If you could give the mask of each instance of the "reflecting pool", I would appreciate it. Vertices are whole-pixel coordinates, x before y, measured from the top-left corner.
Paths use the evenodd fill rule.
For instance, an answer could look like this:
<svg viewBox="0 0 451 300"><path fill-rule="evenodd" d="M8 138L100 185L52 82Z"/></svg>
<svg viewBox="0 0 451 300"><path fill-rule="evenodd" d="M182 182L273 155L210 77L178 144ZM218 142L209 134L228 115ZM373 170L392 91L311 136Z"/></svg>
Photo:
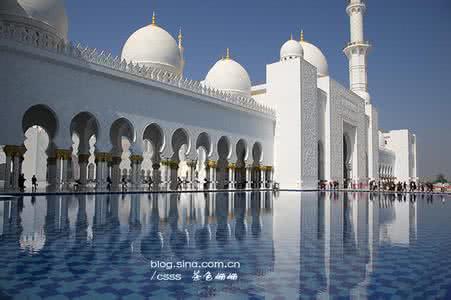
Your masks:
<svg viewBox="0 0 451 300"><path fill-rule="evenodd" d="M419 195L391 195L360 193L283 192L277 195L269 192L236 193L89 195L43 196L0 199L0 299L32 299L36 298L75 299L280 299L341 297L385 299L390 298L451 298L451 200L445 196Z"/></svg>

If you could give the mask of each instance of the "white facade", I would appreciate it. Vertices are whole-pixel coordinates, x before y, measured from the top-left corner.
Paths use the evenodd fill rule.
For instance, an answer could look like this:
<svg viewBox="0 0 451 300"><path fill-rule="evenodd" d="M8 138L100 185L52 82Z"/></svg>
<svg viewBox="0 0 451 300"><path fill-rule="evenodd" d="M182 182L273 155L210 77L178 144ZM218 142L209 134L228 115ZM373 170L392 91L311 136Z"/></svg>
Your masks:
<svg viewBox="0 0 451 300"><path fill-rule="evenodd" d="M116 186L125 173L133 184L139 185L149 176L164 185L173 185L179 176L192 183L200 179L199 174L204 174L211 187L266 187L277 181L283 189L315 189L319 180L345 182L364 187L370 179L378 179L380 174L380 156L385 159L384 151L392 151L395 159L382 161L393 168L393 175L402 178L416 179L416 138L410 134L407 142L393 131L387 150L378 148L378 113L370 101L366 76L366 57L369 44L363 42L363 2L352 0L347 10L351 18L352 43L344 49L350 63L350 90L330 78L326 58L318 47L300 37L301 41L290 40L281 47L279 61L266 65L266 83L252 87L248 72L228 53L213 66L202 82L183 77L185 61L181 32L177 41L158 24L154 15L152 23L139 29L125 42L121 58L67 42L67 17L60 0L56 6L46 5L51 0L38 0L35 10L20 2L16 4L27 6L25 11L40 11L39 18L32 14L20 14L5 2L0 5L0 81L4 83L0 96L2 108L0 118L3 127L0 133L0 142L5 153L1 174L7 188L16 188L20 173L35 174L42 180L42 168L47 182L54 185L79 180L83 185L95 177L97 185L103 186L109 176ZM42 146L29 146L36 137L28 137L30 128L43 128L48 136L43 151ZM46 168L42 166L42 157L47 158Z"/></svg>

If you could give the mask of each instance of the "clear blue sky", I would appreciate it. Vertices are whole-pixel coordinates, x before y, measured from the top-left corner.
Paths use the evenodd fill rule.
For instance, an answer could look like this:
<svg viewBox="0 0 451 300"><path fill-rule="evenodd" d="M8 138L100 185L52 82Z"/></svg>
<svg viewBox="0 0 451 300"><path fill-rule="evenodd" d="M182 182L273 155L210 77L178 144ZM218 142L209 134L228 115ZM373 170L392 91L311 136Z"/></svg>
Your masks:
<svg viewBox="0 0 451 300"><path fill-rule="evenodd" d="M227 47L231 48L233 57L247 69L254 84L265 82L265 65L278 59L280 46L288 39L291 33L298 37L301 27L305 32L306 39L320 47L328 59L331 77L348 86L347 61L341 50L349 38L349 21L345 11L345 0L325 0L229 1L193 0L73 1L66 0L66 4L70 22L69 33L72 40L119 55L123 44L131 33L150 22L153 9L157 12L158 23L176 37L180 25L185 36L186 61L185 76L194 79L203 79L209 69L224 52ZM417 133L420 176L432 176L440 172L451 176L451 0L401 0L385 1L369 0L365 23L366 39L370 40L374 46L369 58L369 84L372 100L379 110L381 128L387 130L409 128Z"/></svg>

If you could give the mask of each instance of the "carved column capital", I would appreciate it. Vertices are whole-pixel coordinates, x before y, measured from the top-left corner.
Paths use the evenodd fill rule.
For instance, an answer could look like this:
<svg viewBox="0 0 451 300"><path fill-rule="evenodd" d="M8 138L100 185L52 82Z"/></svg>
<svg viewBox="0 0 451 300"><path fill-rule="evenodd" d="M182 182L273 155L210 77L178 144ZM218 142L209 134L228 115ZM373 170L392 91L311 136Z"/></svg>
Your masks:
<svg viewBox="0 0 451 300"><path fill-rule="evenodd" d="M25 146L7 145L5 145L3 149L7 157L23 156L25 154L26 150Z"/></svg>
<svg viewBox="0 0 451 300"><path fill-rule="evenodd" d="M227 167L229 169L235 170L237 167L235 163L229 163Z"/></svg>
<svg viewBox="0 0 451 300"><path fill-rule="evenodd" d="M213 160L208 160L207 163L206 162L208 168L216 169L217 167L217 161Z"/></svg>
<svg viewBox="0 0 451 300"><path fill-rule="evenodd" d="M88 163L89 161L90 154L80 154L79 153L78 158L79 163Z"/></svg>
<svg viewBox="0 0 451 300"><path fill-rule="evenodd" d="M55 156L57 160L61 160L59 159L65 160L69 160L71 158L72 152L71 150L63 149L56 149L55 152Z"/></svg>
<svg viewBox="0 0 451 300"><path fill-rule="evenodd" d="M195 168L197 163L195 160L191 160L187 162L187 165L191 168Z"/></svg>
<svg viewBox="0 0 451 300"><path fill-rule="evenodd" d="M138 154L133 154L135 155L131 155L130 158L131 163L141 163L143 160L143 156Z"/></svg>

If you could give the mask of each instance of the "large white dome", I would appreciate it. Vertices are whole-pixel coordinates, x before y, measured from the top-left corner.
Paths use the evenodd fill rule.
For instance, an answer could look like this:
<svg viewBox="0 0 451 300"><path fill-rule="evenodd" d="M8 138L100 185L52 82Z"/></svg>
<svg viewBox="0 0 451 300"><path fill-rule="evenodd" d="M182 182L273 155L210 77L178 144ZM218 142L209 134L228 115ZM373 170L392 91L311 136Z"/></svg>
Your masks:
<svg viewBox="0 0 451 300"><path fill-rule="evenodd" d="M236 95L250 97L251 95L251 81L249 76L247 72L239 63L232 59L227 57L218 61L210 70L207 75L205 79L204 84L212 88L231 93Z"/></svg>
<svg viewBox="0 0 451 300"><path fill-rule="evenodd" d="M68 30L68 20L64 4L64 0L0 0L0 20L5 20L20 24L25 24L38 27L46 31L50 32L63 39L67 40Z"/></svg>
<svg viewBox="0 0 451 300"><path fill-rule="evenodd" d="M283 60L300 57L303 57L304 53L304 51L302 45L298 42L292 39L291 39L286 42L285 42L281 48L280 53L280 59Z"/></svg>
<svg viewBox="0 0 451 300"><path fill-rule="evenodd" d="M140 29L133 33L126 42L122 51L122 58L129 62L138 63L145 66L154 67L166 70L173 73L180 74L182 66L180 50L174 38L164 29L154 24L151 24Z"/></svg>
<svg viewBox="0 0 451 300"><path fill-rule="evenodd" d="M304 51L304 59L317 68L318 76L328 76L329 74L327 59L326 58L320 49L314 45L305 41L300 41L300 43Z"/></svg>

